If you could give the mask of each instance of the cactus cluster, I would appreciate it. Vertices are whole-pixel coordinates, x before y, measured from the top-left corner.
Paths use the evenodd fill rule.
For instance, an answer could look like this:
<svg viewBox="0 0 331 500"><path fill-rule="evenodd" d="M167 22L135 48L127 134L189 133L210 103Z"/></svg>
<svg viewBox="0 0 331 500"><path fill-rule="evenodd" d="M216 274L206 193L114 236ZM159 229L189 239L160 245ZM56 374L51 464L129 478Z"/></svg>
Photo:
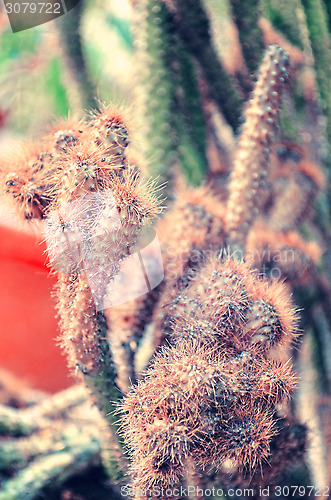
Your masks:
<svg viewBox="0 0 331 500"><path fill-rule="evenodd" d="M304 282L320 256L321 250L315 242L306 242L296 232L280 231L278 236L268 225L269 219L276 220L275 213L280 202L275 182L272 190L267 188L273 175L281 180L282 170L277 164L278 156L274 154L272 163L266 162L275 133L280 94L278 86L284 84L287 73L279 58L288 65L287 54L273 45L266 53L251 101L247 104L245 118L235 155L227 203L220 203L216 196L203 189L184 191L159 224L164 250L165 282L154 302L154 312L147 319L153 334L153 347L163 346L153 359L143 378L124 399L121 409L123 413L123 434L132 457L132 485L135 491L151 492L154 486L168 488L182 481L191 465L199 471L220 470L225 466L241 474L253 474L266 467L270 458L272 443L277 435L277 409L290 397L297 383L288 355L291 345L296 342L298 317L290 295L290 288L277 280L265 278L269 274L273 279L272 264L282 273L277 278L288 277L294 285L296 280ZM309 169L303 166L304 179L311 188L310 196L319 190L323 179L318 167ZM137 302L132 315L127 315L126 336L135 335L136 318L144 314L144 305ZM294 217L305 217L305 207L298 196ZM295 258L289 262L285 250L291 250ZM272 170L268 178L263 169L267 166ZM258 214L256 199L262 205ZM273 250L278 253L279 259L274 260ZM113 311L118 321L120 311ZM229 250L218 253L222 247ZM177 231L172 231L174 221Z"/></svg>
<svg viewBox="0 0 331 500"><path fill-rule="evenodd" d="M220 471L225 465L240 472L253 474L269 460L272 440L277 434L277 408L291 396L297 382L287 355L297 332L297 316L287 288L282 283L270 282L259 274L261 263L249 258L250 245L258 250L270 243L267 232L259 230L264 220L280 220L276 215L280 197L275 194L290 160L286 158L279 169L280 155L275 155L269 170L275 175L274 190L270 192L265 170L269 163L270 147L275 136L281 90L287 78L288 55L274 44L266 51L251 99L248 103L228 186L228 200L221 202L205 187L194 189L181 188L172 207L158 225L163 254L165 277L162 283L147 295L133 300L130 307L115 307L100 313L96 299L96 287L101 297L119 270L119 265L138 247L143 223L152 220L160 211L159 203L148 184L141 181L139 168L128 159L126 149L129 143L128 127L120 111L108 106L78 122L68 120L47 133L34 156L15 159L16 172L3 174L7 193L19 207L25 218L45 219L50 264L59 277L56 294L62 334L61 342L74 372L81 376L110 427L110 436L100 447L104 463L111 477L120 478L127 469L125 459L119 459L123 437L131 453L132 486L148 489L155 485L169 488L182 480L187 468ZM163 346L150 365L143 379L126 395L120 408L123 415L120 421L114 412L115 404L136 379L134 359L147 324L153 329L152 349ZM277 248L295 248L294 277L305 259L313 262L319 255L313 244L303 242L298 235L286 232L277 242ZM321 175L310 166L306 167L300 157L292 177L307 184L306 199L321 188ZM304 215L308 203L299 197L293 215L296 220ZM119 426L125 430L120 438L112 431ZM258 217L257 200L262 208Z"/></svg>
<svg viewBox="0 0 331 500"><path fill-rule="evenodd" d="M151 490L154 484L168 487L175 484L182 475L189 458L204 469L212 465L219 469L226 460L253 471L270 455L270 440L275 434L274 421L275 405L288 398L295 386L295 376L289 362L278 361L273 352L278 346L291 343L296 329L295 310L283 287L276 283L269 284L244 262L227 257L212 261L205 266L189 286L178 295L169 310L173 340L170 346L164 347L154 360L145 377L125 399L123 406L125 426L123 430L133 454L133 474L135 486Z"/></svg>
<svg viewBox="0 0 331 500"><path fill-rule="evenodd" d="M114 400L119 397L115 382L115 371L110 349L106 337L107 328L104 316L97 308L93 289L98 287L101 300L105 294L103 287L111 285L112 279L117 273L121 262L128 257L139 242L139 235L144 223L156 217L160 210L160 205L152 184L141 180L138 167L130 162L125 151L129 143L127 128L121 110L102 106L100 110L81 121L69 120L60 124L48 133L41 142L37 153L17 157L4 167L2 174L7 195L18 205L22 214L26 219L37 218L46 220L45 230L50 264L59 277L55 292L62 334L61 343L68 357L69 365L75 373L83 378L93 397L107 419L113 424L115 420L112 413Z"/></svg>
<svg viewBox="0 0 331 500"><path fill-rule="evenodd" d="M226 11L240 60L232 63L214 47L215 29L208 20L221 7L211 0L145 0L133 3L136 63L141 67L138 106L143 124L133 127L126 110L106 105L79 120L69 118L50 128L38 142L23 146L1 167L0 178L5 196L25 219L43 221L50 266L59 278L54 292L61 331L60 343L68 358L68 366L83 384L58 399L49 399L49 410L37 402L31 409L15 410L0 406L0 433L10 437L0 444L0 468L16 467L19 472L5 483L5 495L14 500L23 497L30 476L31 500L50 483L60 483L83 467L102 464L111 479L114 498L120 498L120 485L131 486L132 497L153 497L153 489L192 485L233 487L247 485L262 487L293 481L313 481L305 459L309 433L291 396L300 397L297 347L304 327L315 334L326 386L330 376L328 364L331 292L328 263L321 274L323 252L331 237L326 211L327 178L320 167L324 142L317 101L318 84L328 112L324 73L319 69L316 87L306 33L299 23L289 42L266 18L258 20L261 4L254 0L228 2ZM116 291L125 295L128 282L137 283L141 269L132 268L128 279L116 282L123 265L152 239L149 225L154 222L162 253L164 279L146 293L119 304L104 300ZM300 80L306 113L301 144L294 139L296 83ZM139 167L130 153L134 127L145 156ZM278 12L273 0L262 4L264 14ZM161 207L157 185L162 182L167 208ZM311 2L302 2L301 15L312 16ZM207 181L198 187L187 186L187 178L194 182L206 176ZM144 181L145 161L156 180ZM328 396L317 404L329 409ZM311 203L315 202L320 212L317 218ZM328 433L329 418L322 424ZM98 409L87 407L91 400ZM256 71L256 82L249 76Z"/></svg>

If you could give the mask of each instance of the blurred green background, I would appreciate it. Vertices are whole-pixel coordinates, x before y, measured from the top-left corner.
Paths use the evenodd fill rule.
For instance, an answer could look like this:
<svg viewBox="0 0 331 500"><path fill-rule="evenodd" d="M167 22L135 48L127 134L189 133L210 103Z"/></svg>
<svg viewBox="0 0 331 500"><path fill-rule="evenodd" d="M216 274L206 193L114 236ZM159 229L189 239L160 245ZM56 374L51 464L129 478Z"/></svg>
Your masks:
<svg viewBox="0 0 331 500"><path fill-rule="evenodd" d="M79 113L97 106L97 100L127 103L132 100L132 40L130 32L130 21L132 14L130 6L126 0L116 1L99 1L91 0L80 4L63 17L40 26L16 33L12 33L7 16L2 5L0 16L0 122L2 131L5 127L16 135L37 136L49 122L73 113ZM80 21L82 46L89 82L85 82L87 91L80 110L75 93L74 82L70 82L71 77L63 50L64 43L59 43L62 36L61 31L65 16L66 30L73 22L74 28Z"/></svg>

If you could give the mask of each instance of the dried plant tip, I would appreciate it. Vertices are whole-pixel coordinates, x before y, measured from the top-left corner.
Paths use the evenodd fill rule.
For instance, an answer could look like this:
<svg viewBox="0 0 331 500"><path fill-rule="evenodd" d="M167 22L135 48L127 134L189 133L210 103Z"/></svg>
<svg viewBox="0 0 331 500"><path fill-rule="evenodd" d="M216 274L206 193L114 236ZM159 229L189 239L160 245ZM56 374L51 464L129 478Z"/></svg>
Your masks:
<svg viewBox="0 0 331 500"><path fill-rule="evenodd" d="M213 341L228 347L241 339L241 321L248 306L249 302L245 285L246 281L252 273L248 265L242 261L226 258L222 263L221 259L214 258L207 261L199 274L193 279L189 287L173 301L170 312L174 319L173 326L175 335L182 335L182 328L188 334L194 336L200 336L206 341Z"/></svg>
<svg viewBox="0 0 331 500"><path fill-rule="evenodd" d="M251 337L251 343L264 343L265 345L272 346L281 339L283 331L280 319L274 307L272 307L270 303L267 303L263 300L259 300L250 305L249 311L246 315L245 322L245 334Z"/></svg>
<svg viewBox="0 0 331 500"><path fill-rule="evenodd" d="M275 361L270 361L266 360L265 365L260 366L263 370L259 379L259 383L258 387L262 397L275 404L281 403L284 399L288 399L297 385L298 377L294 374L290 360L284 363Z"/></svg>
<svg viewBox="0 0 331 500"><path fill-rule="evenodd" d="M95 112L93 119L90 123L92 128L92 134L97 145L101 145L106 149L107 153L116 156L124 156L125 149L129 144L129 138L125 115L124 111L111 106L106 106L102 105L100 111Z"/></svg>
<svg viewBox="0 0 331 500"><path fill-rule="evenodd" d="M88 130L84 121L85 120L75 120L69 118L58 123L54 126L51 129L44 139L45 143L54 154L58 154L67 153L72 148L77 146L88 139L92 140L92 137L87 138Z"/></svg>
<svg viewBox="0 0 331 500"><path fill-rule="evenodd" d="M57 187L58 192L57 199L57 205L60 206L65 203L71 202L76 199L91 192L96 191L102 187L105 174L105 168L106 162L103 158L102 153L94 144L85 143L78 148L70 148L65 156L58 156L54 161L54 172L52 176L52 185Z"/></svg>
<svg viewBox="0 0 331 500"><path fill-rule="evenodd" d="M288 344L293 341L297 333L298 316L293 304L288 290L283 283L274 281L268 283L267 279L256 281L256 286L254 292L251 296L252 300L245 316L243 332L244 339L258 346L267 351L276 344Z"/></svg>
<svg viewBox="0 0 331 500"><path fill-rule="evenodd" d="M58 130L54 135L54 137L55 149L59 151L65 151L66 149L77 145L79 139L75 133L72 129L68 130Z"/></svg>
<svg viewBox="0 0 331 500"><path fill-rule="evenodd" d="M287 54L280 48L276 46L270 46L264 57L252 97L245 110L245 122L242 129L235 155L233 168L229 188L229 197L227 209L227 225L230 242L244 246L249 227L255 217L258 206L259 192L263 185L266 174L270 152L270 148L275 136L279 106L281 88L288 78L287 67L289 63Z"/></svg>
<svg viewBox="0 0 331 500"><path fill-rule="evenodd" d="M18 212L23 214L24 218L29 219L36 218L42 220L45 216L47 208L51 201L49 190L51 180L50 176L52 169L52 155L42 151L41 146L32 144L23 146L16 155L4 162L3 171L0 173L3 186L3 190L9 201L13 202Z"/></svg>

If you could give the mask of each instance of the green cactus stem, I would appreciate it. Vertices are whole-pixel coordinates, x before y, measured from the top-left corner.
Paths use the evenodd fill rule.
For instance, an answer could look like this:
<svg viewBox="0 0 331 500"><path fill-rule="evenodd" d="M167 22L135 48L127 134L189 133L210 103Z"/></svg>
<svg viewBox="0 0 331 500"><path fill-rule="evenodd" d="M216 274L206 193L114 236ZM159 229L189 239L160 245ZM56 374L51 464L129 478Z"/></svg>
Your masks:
<svg viewBox="0 0 331 500"><path fill-rule="evenodd" d="M15 468L22 468L28 464L33 459L40 456L45 456L75 446L85 446L85 442L87 442L87 438L95 442L99 441L97 433L87 426L81 428L71 423L65 425L58 430L58 425L48 428L40 433L35 433L30 436L17 439L5 439L1 442L0 451L0 469L6 469L15 466Z"/></svg>
<svg viewBox="0 0 331 500"><path fill-rule="evenodd" d="M302 49L303 48L303 44L300 25L298 21L297 8L301 6L296 0L289 2L286 0L262 0L262 9L263 15L271 21L273 26L279 31L284 34L287 39L294 45Z"/></svg>
<svg viewBox="0 0 331 500"><path fill-rule="evenodd" d="M249 71L252 75L256 72L264 51L264 45L262 32L258 24L258 21L261 14L260 7L260 0L246 0L242 1L236 0L230 0L234 22L237 26L243 54Z"/></svg>
<svg viewBox="0 0 331 500"><path fill-rule="evenodd" d="M89 106L94 108L95 104L95 92L90 78L87 71L80 32L80 22L82 13L85 3L81 0L72 10L58 20L59 32L60 39L59 41L62 52L64 67L65 78L67 79L67 90L71 106L75 111L81 113L83 109Z"/></svg>
<svg viewBox="0 0 331 500"><path fill-rule="evenodd" d="M182 41L177 35L175 38L175 44L176 51L174 55L177 59L177 69L174 76L176 93L176 107L177 109L176 118L178 134L178 152L180 167L190 184L199 186L205 177L207 170L205 117L202 108L202 100L199 87L197 69L195 62L191 54L186 51Z"/></svg>
<svg viewBox="0 0 331 500"><path fill-rule="evenodd" d="M208 18L202 5L199 0L189 0L185 2L178 0L169 2L176 28L182 39L186 47L197 59L201 67L203 75L207 83L212 98L218 106L227 121L234 130L237 130L239 126L242 107L241 99L238 90L230 77L223 67L212 44Z"/></svg>
<svg viewBox="0 0 331 500"><path fill-rule="evenodd" d="M57 291L59 299L59 308L63 319L66 323L66 330L62 339L63 345L69 357L69 363L83 379L87 387L91 392L91 396L103 416L109 425L109 439L103 439L103 446L106 450L106 460L104 464L110 476L119 479L123 474L120 467L125 468L125 459L118 460L121 444L115 433L118 424L115 412L117 403L121 398L122 394L116 384L116 373L109 344L107 340L107 323L103 313L96 311L92 295L87 283L86 277L82 274L75 281L66 275L60 275L59 285ZM63 299L63 294L70 294L73 307L76 312L74 317L69 320L66 316L66 310L71 303ZM74 287L71 291L68 287Z"/></svg>
<svg viewBox="0 0 331 500"><path fill-rule="evenodd" d="M42 426L46 425L45 419L39 418L40 419L31 418L31 414L27 412L23 412L16 409L1 405L0 406L0 434L9 434L13 436L26 435L30 434Z"/></svg>
<svg viewBox="0 0 331 500"><path fill-rule="evenodd" d="M169 55L172 42L169 13L165 4L151 0L143 0L137 4L136 13L136 19L134 31L135 37L135 53L137 62L139 83L137 87L137 100L140 108L141 124L141 134L139 138L145 157L149 159L149 171L152 176L159 176L160 183L167 182L166 195L171 199L174 176L174 169L177 158L176 135L174 125L174 89L172 80L171 59Z"/></svg>
<svg viewBox="0 0 331 500"><path fill-rule="evenodd" d="M70 476L85 469L94 459L97 455L100 449L100 444L97 438L91 439L90 433L84 432L80 432L76 428L76 432L72 433L72 431L66 435L62 443L62 447L61 451L39 458L34 461L14 477L2 485L2 489L0 493L0 500L33 500L36 496L44 487L52 485L60 485Z"/></svg>
<svg viewBox="0 0 331 500"><path fill-rule="evenodd" d="M302 0L302 4L304 8L309 32L311 45L314 57L317 82L323 109L327 122L326 127L327 137L330 145L331 143L331 92L330 88L331 74L331 62L330 39L330 34L328 30L327 17L325 7L321 0Z"/></svg>

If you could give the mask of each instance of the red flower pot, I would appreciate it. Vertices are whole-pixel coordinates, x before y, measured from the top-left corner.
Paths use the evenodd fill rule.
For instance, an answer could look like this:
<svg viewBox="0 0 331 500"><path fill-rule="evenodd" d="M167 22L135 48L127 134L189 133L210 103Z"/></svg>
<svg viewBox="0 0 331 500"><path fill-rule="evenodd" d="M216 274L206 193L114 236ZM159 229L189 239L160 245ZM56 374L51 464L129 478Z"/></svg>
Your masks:
<svg viewBox="0 0 331 500"><path fill-rule="evenodd" d="M56 340L59 334L55 307L51 292L56 278L50 274L45 264L45 245L38 236L23 232L19 232L4 226L0 226L0 366L27 380L33 387L52 392L60 390L73 384L73 380L68 374L66 361Z"/></svg>

